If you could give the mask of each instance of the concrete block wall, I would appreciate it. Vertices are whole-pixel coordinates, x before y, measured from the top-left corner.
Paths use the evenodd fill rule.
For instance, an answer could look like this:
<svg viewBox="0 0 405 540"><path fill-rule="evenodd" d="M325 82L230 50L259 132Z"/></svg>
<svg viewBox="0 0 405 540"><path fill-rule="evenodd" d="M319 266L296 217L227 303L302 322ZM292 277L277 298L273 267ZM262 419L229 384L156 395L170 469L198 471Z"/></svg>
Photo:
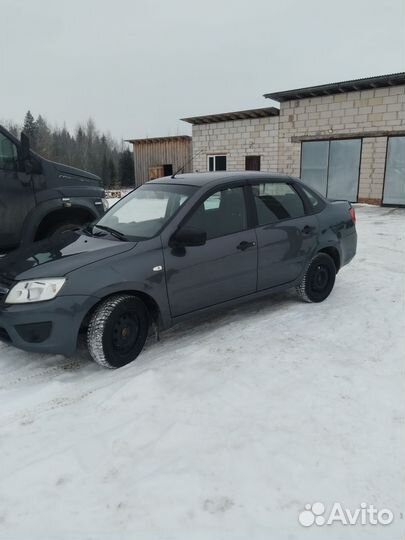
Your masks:
<svg viewBox="0 0 405 540"><path fill-rule="evenodd" d="M360 202L364 202L381 204L383 191L387 145L388 137L371 137L363 139L361 159L359 190L358 198Z"/></svg>
<svg viewBox="0 0 405 540"><path fill-rule="evenodd" d="M361 159L359 194L359 201L381 203L383 187L387 141L387 133L402 130L405 125L405 85L392 87L373 89L298 100L281 103L280 110L278 161L279 171L299 177L300 171L301 143L297 138L310 136L314 140L350 135L357 136L361 133L381 132L381 136L363 138L363 149Z"/></svg>
<svg viewBox="0 0 405 540"><path fill-rule="evenodd" d="M276 172L278 168L278 116L270 117L236 120L193 126L193 167L194 171L204 172L208 170L208 155L217 154L227 154L227 171L245 170L245 157L249 155L261 155L261 170Z"/></svg>
<svg viewBox="0 0 405 540"><path fill-rule="evenodd" d="M359 183L359 202L382 203L388 137L390 133L405 134L405 85L401 85L290 101L280 103L280 116L220 122L193 126L193 155L197 154L193 161L193 170L202 172L208 170L207 156L211 154L227 154L227 170L244 170L246 155L261 155L261 170L284 173L296 176L300 176L301 146L302 140L325 140L351 136L362 139L362 150Z"/></svg>

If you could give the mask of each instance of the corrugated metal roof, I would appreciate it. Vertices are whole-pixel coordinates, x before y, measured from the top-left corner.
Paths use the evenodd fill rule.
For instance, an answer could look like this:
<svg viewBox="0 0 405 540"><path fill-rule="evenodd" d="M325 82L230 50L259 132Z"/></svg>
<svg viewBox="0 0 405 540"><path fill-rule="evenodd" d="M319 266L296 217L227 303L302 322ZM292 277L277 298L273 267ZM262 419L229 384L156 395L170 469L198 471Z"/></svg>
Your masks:
<svg viewBox="0 0 405 540"><path fill-rule="evenodd" d="M264 97L280 102L295 100L311 97L316 97L369 89L394 86L405 84L405 71L400 73L390 74L371 77L321 85L290 90L277 92L272 92L264 95Z"/></svg>
<svg viewBox="0 0 405 540"><path fill-rule="evenodd" d="M215 123L222 122L244 119L259 118L279 115L279 109L274 107L269 107L265 108L262 108L238 111L223 113L200 116L185 118L181 119L184 121L194 125Z"/></svg>
<svg viewBox="0 0 405 540"><path fill-rule="evenodd" d="M167 142L188 141L192 141L192 137L188 135L176 135L178 136L157 137L138 139L133 139L127 140L125 141L134 144L149 144Z"/></svg>

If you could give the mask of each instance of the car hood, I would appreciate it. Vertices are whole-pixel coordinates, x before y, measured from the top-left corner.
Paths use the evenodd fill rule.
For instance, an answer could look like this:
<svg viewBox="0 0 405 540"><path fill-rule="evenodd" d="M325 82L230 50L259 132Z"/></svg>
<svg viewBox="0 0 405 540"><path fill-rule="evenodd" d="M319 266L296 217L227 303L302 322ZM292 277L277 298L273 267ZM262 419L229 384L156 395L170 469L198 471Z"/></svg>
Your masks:
<svg viewBox="0 0 405 540"><path fill-rule="evenodd" d="M55 162L48 161L48 163L56 169L59 178L63 183L76 185L85 182L88 184L93 184L99 186L101 185L101 178L93 173L63 164Z"/></svg>
<svg viewBox="0 0 405 540"><path fill-rule="evenodd" d="M2 277L8 280L38 279L39 278L63 276L74 270L98 261L130 250L137 244L133 242L122 242L105 237L98 237L88 236L80 232L73 231L65 233L57 238L44 240L19 249L0 259L0 282Z"/></svg>

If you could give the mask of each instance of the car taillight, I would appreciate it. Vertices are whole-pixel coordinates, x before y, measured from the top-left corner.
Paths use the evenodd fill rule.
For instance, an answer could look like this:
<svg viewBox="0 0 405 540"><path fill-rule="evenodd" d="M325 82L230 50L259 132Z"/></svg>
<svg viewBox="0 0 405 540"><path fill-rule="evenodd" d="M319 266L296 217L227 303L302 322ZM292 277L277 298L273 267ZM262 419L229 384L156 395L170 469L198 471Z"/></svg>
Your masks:
<svg viewBox="0 0 405 540"><path fill-rule="evenodd" d="M350 207L349 212L351 216L352 220L355 225L356 222L356 216L355 209L352 207Z"/></svg>

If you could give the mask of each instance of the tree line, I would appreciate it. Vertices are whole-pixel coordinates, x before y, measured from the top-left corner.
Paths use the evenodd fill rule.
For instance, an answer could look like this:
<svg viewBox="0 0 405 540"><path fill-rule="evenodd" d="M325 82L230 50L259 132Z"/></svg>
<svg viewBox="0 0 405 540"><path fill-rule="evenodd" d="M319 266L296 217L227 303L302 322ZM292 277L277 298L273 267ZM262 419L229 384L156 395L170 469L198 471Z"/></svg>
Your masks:
<svg viewBox="0 0 405 540"><path fill-rule="evenodd" d="M135 185L133 156L131 151L122 142L120 146L109 134L100 133L92 119L88 120L84 125L79 124L72 134L66 127L51 127L43 116L39 114L36 119L29 110L25 116L22 126L12 122L8 123L7 127L11 133L18 137L21 129L29 136L31 148L45 158L89 171L101 177L105 188L131 187Z"/></svg>

